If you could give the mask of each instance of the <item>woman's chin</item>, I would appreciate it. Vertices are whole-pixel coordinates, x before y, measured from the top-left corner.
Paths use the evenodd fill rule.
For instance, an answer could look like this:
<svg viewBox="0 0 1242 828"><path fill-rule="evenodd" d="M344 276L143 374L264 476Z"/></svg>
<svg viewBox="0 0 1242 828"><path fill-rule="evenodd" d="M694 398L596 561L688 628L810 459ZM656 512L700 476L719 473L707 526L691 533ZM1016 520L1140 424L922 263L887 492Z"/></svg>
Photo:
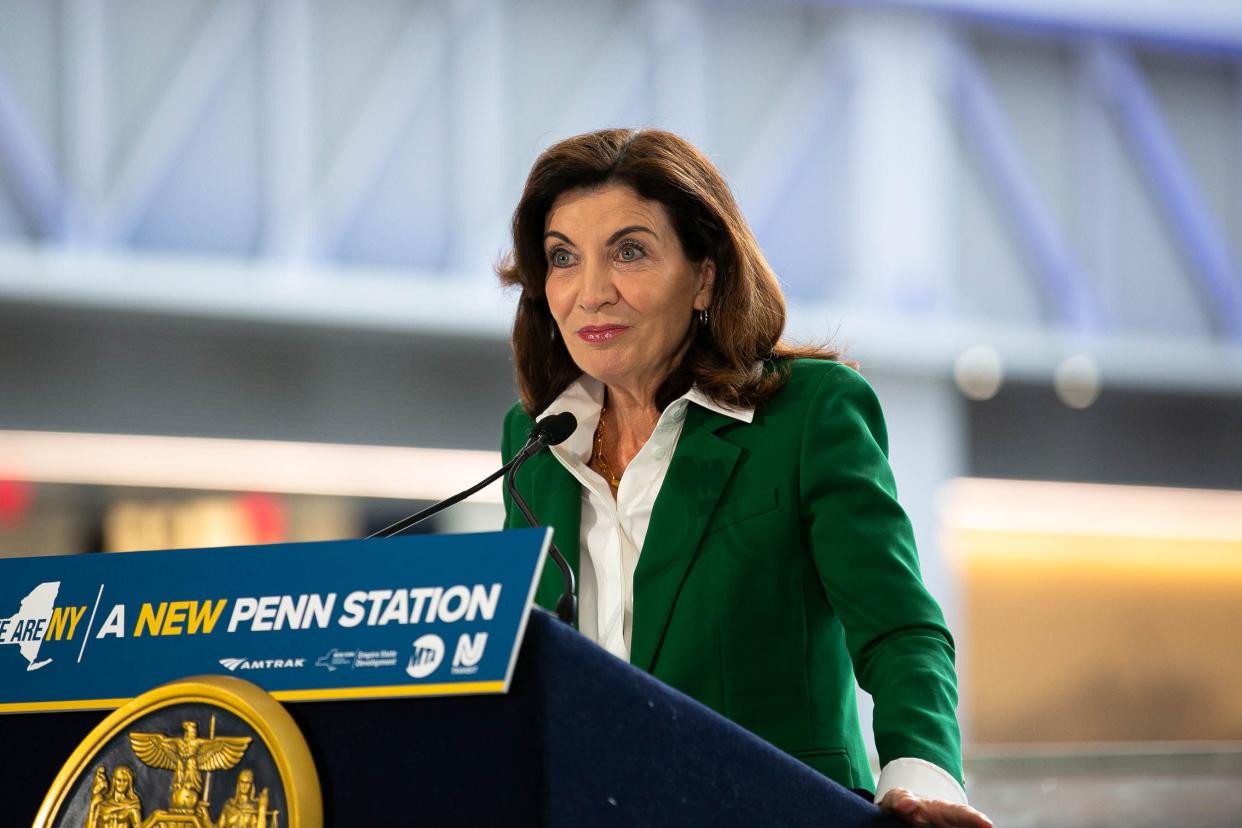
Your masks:
<svg viewBox="0 0 1242 828"><path fill-rule="evenodd" d="M577 353L572 354L575 362L587 375L605 382L626 376L634 372L634 360L629 358L624 349L613 347L579 348Z"/></svg>
<svg viewBox="0 0 1242 828"><path fill-rule="evenodd" d="M585 374L607 386L625 388L643 384L641 380L644 375L641 370L636 370L634 366L623 361L597 360L578 361L579 366Z"/></svg>

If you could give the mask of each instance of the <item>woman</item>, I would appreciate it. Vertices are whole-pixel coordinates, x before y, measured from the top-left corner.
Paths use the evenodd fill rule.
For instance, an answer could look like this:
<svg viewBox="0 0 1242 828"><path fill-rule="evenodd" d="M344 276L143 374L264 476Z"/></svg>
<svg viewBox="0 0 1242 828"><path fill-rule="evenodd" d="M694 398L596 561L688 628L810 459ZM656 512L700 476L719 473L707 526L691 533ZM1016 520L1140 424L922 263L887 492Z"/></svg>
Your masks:
<svg viewBox="0 0 1242 828"><path fill-rule="evenodd" d="M133 787L133 774L129 767L123 765L117 767L114 771L110 789L96 812L96 821L91 828L138 828L142 823L141 802Z"/></svg>
<svg viewBox="0 0 1242 828"><path fill-rule="evenodd" d="M253 770L243 769L238 775L234 795L225 801L218 819L218 828L268 828L268 789L264 788L256 798Z"/></svg>
<svg viewBox="0 0 1242 828"><path fill-rule="evenodd" d="M883 766L876 801L913 824L988 825L987 819L967 806L962 788L953 645L938 607L922 585L909 521L896 502L880 408L868 384L834 352L781 344L786 311L778 285L720 174L702 154L679 137L659 130L607 130L567 139L545 151L535 163L513 218L513 254L500 270L502 283L521 288L512 343L522 401L505 418L504 459L524 444L535 418L571 410L580 424L570 439L526 463L516 483L580 576L579 630L607 649L716 710L849 788L873 789L854 701L854 679L875 698L875 737ZM548 570L536 596L545 607L556 604L560 573ZM525 526L520 513L507 504L507 526Z"/></svg>

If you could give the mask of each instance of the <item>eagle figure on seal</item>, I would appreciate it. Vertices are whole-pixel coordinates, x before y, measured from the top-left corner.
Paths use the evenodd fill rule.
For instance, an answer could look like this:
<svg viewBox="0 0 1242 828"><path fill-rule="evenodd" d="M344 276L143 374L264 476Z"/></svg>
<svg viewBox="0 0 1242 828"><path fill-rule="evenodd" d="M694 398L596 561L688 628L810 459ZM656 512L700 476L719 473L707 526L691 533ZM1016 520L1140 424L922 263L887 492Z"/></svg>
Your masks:
<svg viewBox="0 0 1242 828"><path fill-rule="evenodd" d="M170 803L170 810L175 813L195 813L203 787L202 773L231 769L241 761L251 742L251 737L223 737L201 738L197 736L197 724L192 721L183 721L183 736L175 737L158 733L129 733L129 739L133 753L149 767L174 771Z"/></svg>

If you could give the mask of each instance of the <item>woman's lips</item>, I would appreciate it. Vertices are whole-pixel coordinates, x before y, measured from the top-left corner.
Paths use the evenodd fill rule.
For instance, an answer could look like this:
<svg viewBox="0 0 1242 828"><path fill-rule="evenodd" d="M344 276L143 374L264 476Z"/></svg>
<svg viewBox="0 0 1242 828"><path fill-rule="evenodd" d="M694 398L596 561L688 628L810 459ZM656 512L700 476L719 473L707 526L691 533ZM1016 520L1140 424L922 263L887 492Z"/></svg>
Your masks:
<svg viewBox="0 0 1242 828"><path fill-rule="evenodd" d="M577 336L586 342L595 344L602 343L609 341L629 330L629 326L619 325L608 325L604 326L588 326L581 328L576 332Z"/></svg>

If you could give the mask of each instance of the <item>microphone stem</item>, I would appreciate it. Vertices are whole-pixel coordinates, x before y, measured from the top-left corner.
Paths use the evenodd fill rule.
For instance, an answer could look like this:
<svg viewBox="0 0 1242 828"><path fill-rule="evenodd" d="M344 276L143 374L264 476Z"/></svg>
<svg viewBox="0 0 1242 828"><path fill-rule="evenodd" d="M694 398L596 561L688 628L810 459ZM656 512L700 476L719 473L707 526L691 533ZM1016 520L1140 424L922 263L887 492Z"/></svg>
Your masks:
<svg viewBox="0 0 1242 828"><path fill-rule="evenodd" d="M506 464L471 488L368 535L366 539L391 537L403 531L474 494L504 475L507 490L513 501L532 528L539 528L540 524L516 488L515 479L517 471L525 461L548 445L549 437L545 434L529 442ZM571 567L554 543L550 543L549 555L561 571L564 581L564 590L557 603L556 612L561 620L572 626L576 617L576 580Z"/></svg>
<svg viewBox="0 0 1242 828"><path fill-rule="evenodd" d="M558 616L563 622L572 626L576 617L576 581L572 569L553 541L548 553L561 571L564 583L564 589L557 603L556 610ZM519 466L528 458L519 455L506 475L506 487L512 499L531 527L538 528L540 524L518 491L514 481Z"/></svg>
<svg viewBox="0 0 1242 828"><path fill-rule="evenodd" d="M476 493L506 473L518 458L515 458L495 472L474 486L450 498L430 506L415 514L402 519L367 536L366 539L391 537L403 531Z"/></svg>

